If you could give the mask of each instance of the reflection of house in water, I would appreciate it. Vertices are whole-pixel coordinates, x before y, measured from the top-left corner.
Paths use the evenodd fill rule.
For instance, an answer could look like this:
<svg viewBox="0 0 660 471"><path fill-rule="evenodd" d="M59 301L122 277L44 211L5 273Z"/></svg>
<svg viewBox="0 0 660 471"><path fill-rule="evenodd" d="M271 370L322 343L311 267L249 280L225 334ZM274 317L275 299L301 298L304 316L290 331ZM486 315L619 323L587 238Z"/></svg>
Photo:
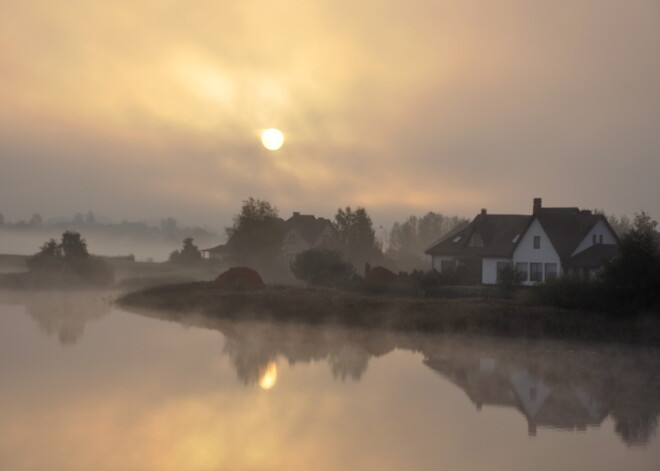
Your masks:
<svg viewBox="0 0 660 471"><path fill-rule="evenodd" d="M585 430L589 426L600 426L609 411L595 398L592 393L577 386L561 381L550 383L535 376L526 369L510 364L501 364L493 358L476 358L430 358L425 361L427 365L464 390L472 402L481 410L482 405L512 407L517 409L527 418L529 435L535 435L538 426L568 430Z"/></svg>

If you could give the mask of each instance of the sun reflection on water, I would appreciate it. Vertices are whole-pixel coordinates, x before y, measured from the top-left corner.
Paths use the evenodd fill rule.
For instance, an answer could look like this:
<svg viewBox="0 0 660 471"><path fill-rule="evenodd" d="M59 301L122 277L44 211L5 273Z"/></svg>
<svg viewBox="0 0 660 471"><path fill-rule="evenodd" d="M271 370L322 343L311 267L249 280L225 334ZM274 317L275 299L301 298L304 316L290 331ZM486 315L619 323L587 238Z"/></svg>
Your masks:
<svg viewBox="0 0 660 471"><path fill-rule="evenodd" d="M268 364L266 368L262 374L259 380L259 385L262 389L267 390L271 389L275 386L277 379L277 367L276 363L271 361Z"/></svg>

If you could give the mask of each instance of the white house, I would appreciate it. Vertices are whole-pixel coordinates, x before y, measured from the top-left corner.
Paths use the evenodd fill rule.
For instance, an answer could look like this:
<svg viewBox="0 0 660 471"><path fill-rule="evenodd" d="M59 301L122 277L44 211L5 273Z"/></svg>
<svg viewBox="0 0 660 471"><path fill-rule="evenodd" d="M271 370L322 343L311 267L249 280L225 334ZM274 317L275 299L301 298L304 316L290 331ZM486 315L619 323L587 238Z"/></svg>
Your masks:
<svg viewBox="0 0 660 471"><path fill-rule="evenodd" d="M534 198L532 215L491 215L484 209L470 222L456 228L436 242L425 252L432 256L432 267L439 272L451 269L459 263L470 263L480 267L482 284L496 284L499 269L510 264L523 274L523 284L530 285L539 283L566 273L575 273L585 277L593 276L602 266L604 262L618 254L619 239L603 215L576 208L543 208L541 198Z"/></svg>

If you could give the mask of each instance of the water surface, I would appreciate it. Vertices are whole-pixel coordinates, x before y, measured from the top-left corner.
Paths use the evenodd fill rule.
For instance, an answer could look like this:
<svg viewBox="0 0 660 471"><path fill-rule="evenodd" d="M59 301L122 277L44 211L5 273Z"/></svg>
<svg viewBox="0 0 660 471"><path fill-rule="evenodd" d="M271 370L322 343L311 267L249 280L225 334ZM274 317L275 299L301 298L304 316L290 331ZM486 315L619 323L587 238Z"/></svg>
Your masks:
<svg viewBox="0 0 660 471"><path fill-rule="evenodd" d="M0 405L0 468L9 470L102 471L183 470L467 470L660 470L660 440L656 431L660 409L660 351L652 348L543 341L536 342L468 336L408 335L368 331L193 320L186 324L126 312L108 304L107 295L41 294L26 297L4 296L0 301Z"/></svg>

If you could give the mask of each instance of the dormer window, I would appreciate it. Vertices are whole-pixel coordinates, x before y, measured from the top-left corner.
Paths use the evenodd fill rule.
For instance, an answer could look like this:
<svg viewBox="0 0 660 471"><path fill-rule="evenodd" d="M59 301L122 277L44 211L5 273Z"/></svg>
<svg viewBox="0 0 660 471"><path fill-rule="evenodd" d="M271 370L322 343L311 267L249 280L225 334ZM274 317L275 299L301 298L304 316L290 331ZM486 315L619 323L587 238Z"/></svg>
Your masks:
<svg viewBox="0 0 660 471"><path fill-rule="evenodd" d="M462 237L460 234L459 236L457 236L453 239L453 243L456 243L460 241Z"/></svg>
<svg viewBox="0 0 660 471"><path fill-rule="evenodd" d="M516 234L512 240L512 243L517 243L520 237L520 234Z"/></svg>
<svg viewBox="0 0 660 471"><path fill-rule="evenodd" d="M533 239L533 248L536 249L540 249L541 236L534 236Z"/></svg>

